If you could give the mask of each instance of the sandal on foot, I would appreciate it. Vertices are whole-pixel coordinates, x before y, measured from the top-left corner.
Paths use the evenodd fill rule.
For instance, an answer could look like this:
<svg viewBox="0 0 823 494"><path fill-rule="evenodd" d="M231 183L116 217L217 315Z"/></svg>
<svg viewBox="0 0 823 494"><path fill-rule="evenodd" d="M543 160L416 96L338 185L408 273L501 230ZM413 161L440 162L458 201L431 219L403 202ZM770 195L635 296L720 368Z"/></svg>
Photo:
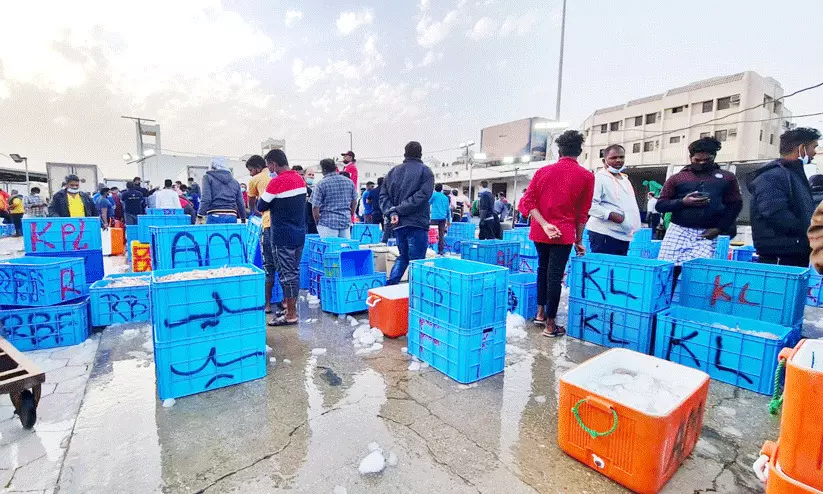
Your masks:
<svg viewBox="0 0 823 494"><path fill-rule="evenodd" d="M547 328L542 332L542 336L547 337L558 337L565 336L566 332L565 328L561 326L555 326L554 331L551 331Z"/></svg>
<svg viewBox="0 0 823 494"><path fill-rule="evenodd" d="M265 309L265 313L267 314L271 314L272 312L272 311L271 307L269 307Z"/></svg>
<svg viewBox="0 0 823 494"><path fill-rule="evenodd" d="M269 326L277 327L297 325L300 319L291 320L293 321L287 320L285 316L280 316L275 318L268 321Z"/></svg>
<svg viewBox="0 0 823 494"><path fill-rule="evenodd" d="M533 321L534 325L542 327L546 327L546 323L545 319L539 319L535 318Z"/></svg>

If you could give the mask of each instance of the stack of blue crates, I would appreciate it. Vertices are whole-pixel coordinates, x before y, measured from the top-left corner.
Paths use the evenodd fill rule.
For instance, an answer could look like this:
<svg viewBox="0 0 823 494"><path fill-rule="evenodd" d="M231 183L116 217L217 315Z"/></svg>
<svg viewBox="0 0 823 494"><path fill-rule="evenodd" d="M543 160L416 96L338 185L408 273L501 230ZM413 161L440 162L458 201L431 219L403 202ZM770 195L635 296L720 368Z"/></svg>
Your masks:
<svg viewBox="0 0 823 494"><path fill-rule="evenodd" d="M123 274L111 274L91 285L89 292L90 296L90 314L92 327L102 327L114 324L136 322L146 322L151 320L150 279L150 273L127 273ZM118 281L128 280L133 280L129 286L111 286Z"/></svg>
<svg viewBox="0 0 823 494"><path fill-rule="evenodd" d="M185 215L184 209L180 208L147 208L146 215L158 216L164 216Z"/></svg>
<svg viewBox="0 0 823 494"><path fill-rule="evenodd" d="M347 250L359 250L359 243L351 239L345 239L334 237L318 238L308 238L307 242L309 253L309 294L322 298L321 289L321 285L324 272L324 254Z"/></svg>
<svg viewBox="0 0 823 494"><path fill-rule="evenodd" d="M642 228L635 232L635 233L631 242L630 242L628 254L629 257L656 258L651 256L654 249L652 246L652 230L649 228Z"/></svg>
<svg viewBox="0 0 823 494"><path fill-rule="evenodd" d="M35 257L27 256L0 261L0 335L21 351L35 350L79 344L86 340L89 331L88 316L88 290L83 257Z"/></svg>
<svg viewBox="0 0 823 494"><path fill-rule="evenodd" d="M104 274L102 247L101 225L99 217L70 218L54 217L45 218L23 218L23 237L26 256L55 257L78 257L83 259L85 270L85 281L88 285L103 278Z"/></svg>
<svg viewBox="0 0 823 494"><path fill-rule="evenodd" d="M153 268L161 270L213 266L233 266L251 263L253 259L249 257L248 246L249 231L245 224L217 224L174 226L149 226ZM149 218L188 218L188 216L152 216ZM255 246L259 245L259 241L250 243Z"/></svg>
<svg viewBox="0 0 823 494"><path fill-rule="evenodd" d="M511 230L503 231L503 239L518 241L520 245L519 254L519 262L518 271L528 273L536 273L537 269L537 258L538 256L535 244L529 237L530 227L515 228Z"/></svg>
<svg viewBox="0 0 823 494"><path fill-rule="evenodd" d="M589 254L572 259L569 280L570 290L567 331L570 336L608 347L626 348L646 354L650 353L652 348L655 314L670 307L673 271L673 264L665 261L600 254Z"/></svg>
<svg viewBox="0 0 823 494"><path fill-rule="evenodd" d="M460 383L471 383L503 371L505 362L506 323L509 276L509 268L452 258L438 258L410 262L408 347L409 353Z"/></svg>
<svg viewBox="0 0 823 494"><path fill-rule="evenodd" d="M710 259L695 259L684 263L680 281L681 293L679 305L659 315L654 355L707 372L712 378L762 394L772 394L774 382L774 372L778 354L782 348L795 345L801 336L804 308L808 292L809 270L804 268Z"/></svg>
<svg viewBox="0 0 823 494"><path fill-rule="evenodd" d="M367 311L366 301L369 289L385 286L386 278L385 273L375 273L373 254L372 250L342 250L332 251L328 249L323 255L323 274L321 278L321 306L323 311L338 314L346 314Z"/></svg>
<svg viewBox="0 0 823 494"><path fill-rule="evenodd" d="M14 226L15 225L11 224L2 223L1 225L0 223L0 237L10 236L14 235L16 231Z"/></svg>
<svg viewBox="0 0 823 494"><path fill-rule="evenodd" d="M461 259L470 260L505 267L510 270L513 274L520 272L520 251L521 245L519 240L466 240L461 243Z"/></svg>
<svg viewBox="0 0 823 494"><path fill-rule="evenodd" d="M714 259L725 260L729 260L730 244L731 239L730 236L725 235L721 235L717 237L716 249L715 252Z"/></svg>
<svg viewBox="0 0 823 494"><path fill-rule="evenodd" d="M757 262L757 256L755 248L752 246L744 246L732 249L732 260L744 262Z"/></svg>
<svg viewBox="0 0 823 494"><path fill-rule="evenodd" d="M476 235L477 225L471 222L452 222L444 238L446 246L446 251L451 253L460 254L462 242L466 240L472 240L476 239Z"/></svg>
<svg viewBox="0 0 823 494"><path fill-rule="evenodd" d="M137 215L138 223L137 238L135 239L143 243L152 243L150 227L184 225L192 227L189 215L181 215L173 214L168 215L160 214ZM168 210L172 212L177 210Z"/></svg>
<svg viewBox="0 0 823 494"><path fill-rule="evenodd" d="M381 225L377 224L354 223L351 228L351 239L361 244L376 244L381 242L382 236L382 232Z"/></svg>
<svg viewBox="0 0 823 494"><path fill-rule="evenodd" d="M154 270L151 276L152 320L156 377L160 400L181 397L261 378L266 375L266 330L263 270L246 264L251 273L217 278L210 277L183 279L163 279L170 275L213 269L209 268Z"/></svg>
<svg viewBox="0 0 823 494"><path fill-rule="evenodd" d="M299 267L299 285L301 290L309 290L310 286L310 276L309 271L311 247L313 242L319 239L319 234L306 234Z"/></svg>

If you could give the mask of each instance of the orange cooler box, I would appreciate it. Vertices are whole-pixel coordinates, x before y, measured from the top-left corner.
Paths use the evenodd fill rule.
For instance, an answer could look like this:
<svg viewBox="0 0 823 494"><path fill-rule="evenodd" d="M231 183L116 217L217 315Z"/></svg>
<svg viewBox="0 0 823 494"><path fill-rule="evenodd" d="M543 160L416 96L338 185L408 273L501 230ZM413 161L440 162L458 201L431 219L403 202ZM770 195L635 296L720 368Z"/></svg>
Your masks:
<svg viewBox="0 0 823 494"><path fill-rule="evenodd" d="M784 348L778 358L786 361L784 397L780 433L780 465L784 473L794 479L815 489L823 490L823 416L821 412L823 408L823 340L809 340L805 339L800 341L794 349Z"/></svg>
<svg viewBox="0 0 823 494"><path fill-rule="evenodd" d="M408 326L409 288L408 284L397 285L374 288L369 290L366 302L369 308L369 322L371 327L380 329L388 338L396 338L407 334Z"/></svg>
<svg viewBox="0 0 823 494"><path fill-rule="evenodd" d="M768 462L766 466L768 473L768 477L766 483L766 494L823 494L823 491L814 488L787 475L784 464L783 463L785 459L783 446L773 442L767 441L761 450L761 455L768 457ZM757 472L757 464L755 464L755 469Z"/></svg>
<svg viewBox="0 0 823 494"><path fill-rule="evenodd" d="M110 228L109 230L111 237L111 255L123 255L124 253L125 238L124 237L124 230L121 228Z"/></svg>
<svg viewBox="0 0 823 494"><path fill-rule="evenodd" d="M656 493L662 488L692 451L700 436L708 392L709 376L704 372L626 349L613 349L586 361L563 375L560 382L559 429L558 440L560 448L569 455L637 493Z"/></svg>

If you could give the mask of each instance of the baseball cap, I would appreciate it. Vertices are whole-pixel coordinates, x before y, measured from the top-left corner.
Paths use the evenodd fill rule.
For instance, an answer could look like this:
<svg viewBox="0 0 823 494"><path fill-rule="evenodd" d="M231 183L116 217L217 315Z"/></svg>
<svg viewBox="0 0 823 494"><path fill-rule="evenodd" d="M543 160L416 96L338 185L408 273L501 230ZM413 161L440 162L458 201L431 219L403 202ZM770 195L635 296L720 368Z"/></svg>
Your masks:
<svg viewBox="0 0 823 494"><path fill-rule="evenodd" d="M354 160L355 156L355 153L352 151L348 151L346 152L341 154L341 156L351 156Z"/></svg>

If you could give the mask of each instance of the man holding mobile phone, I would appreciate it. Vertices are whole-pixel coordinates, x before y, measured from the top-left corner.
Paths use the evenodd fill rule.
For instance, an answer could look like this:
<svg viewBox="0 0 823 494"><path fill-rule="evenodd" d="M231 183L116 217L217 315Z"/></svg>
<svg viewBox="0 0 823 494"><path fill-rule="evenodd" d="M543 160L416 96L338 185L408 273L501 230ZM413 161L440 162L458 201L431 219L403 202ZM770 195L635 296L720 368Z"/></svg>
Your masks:
<svg viewBox="0 0 823 494"><path fill-rule="evenodd" d="M736 221L743 204L737 179L733 173L721 169L714 161L721 146L720 140L710 137L704 137L688 145L690 164L666 180L655 208L660 213L672 213L671 223L662 242L659 259L675 263L675 281L680 272L684 261L700 258L711 258L715 255L718 235L736 236Z"/></svg>

